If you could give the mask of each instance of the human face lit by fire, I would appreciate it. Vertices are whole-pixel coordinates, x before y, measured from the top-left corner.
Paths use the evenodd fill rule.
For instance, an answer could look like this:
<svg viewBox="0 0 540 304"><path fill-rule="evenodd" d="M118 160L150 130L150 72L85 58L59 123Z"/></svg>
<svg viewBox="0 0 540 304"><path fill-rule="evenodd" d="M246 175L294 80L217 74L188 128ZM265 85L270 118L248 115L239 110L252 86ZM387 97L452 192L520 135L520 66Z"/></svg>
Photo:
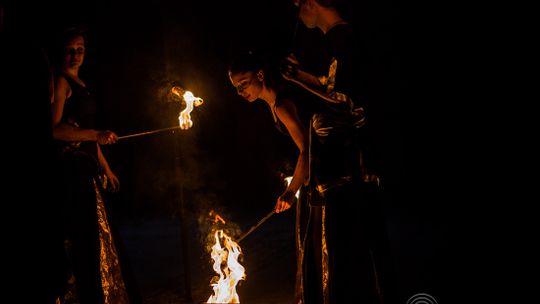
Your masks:
<svg viewBox="0 0 540 304"><path fill-rule="evenodd" d="M251 71L243 72L239 72L233 73L229 72L229 77L232 84L236 89L238 94L248 101L252 102L258 99L264 89L263 76L263 71L259 70L258 72Z"/></svg>
<svg viewBox="0 0 540 304"><path fill-rule="evenodd" d="M315 28L316 26L314 10L314 0L293 0L294 5L298 7L299 11L299 17L303 24L308 28Z"/></svg>
<svg viewBox="0 0 540 304"><path fill-rule="evenodd" d="M75 36L68 41L64 46L64 56L63 65L64 69L77 69L83 64L86 49L85 48L85 42L83 36Z"/></svg>

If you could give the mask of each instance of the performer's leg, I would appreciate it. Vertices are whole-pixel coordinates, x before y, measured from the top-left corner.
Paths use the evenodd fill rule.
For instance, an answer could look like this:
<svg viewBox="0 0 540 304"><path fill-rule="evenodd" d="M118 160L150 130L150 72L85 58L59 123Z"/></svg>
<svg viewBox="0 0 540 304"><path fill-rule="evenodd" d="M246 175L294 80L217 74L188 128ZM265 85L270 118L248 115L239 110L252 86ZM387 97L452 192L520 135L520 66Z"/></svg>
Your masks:
<svg viewBox="0 0 540 304"><path fill-rule="evenodd" d="M327 268L323 265L324 261L323 262L322 228L322 216L324 207L320 206L312 206L310 209L310 213L309 228L306 243L306 247L304 265L304 276L305 296L306 304L324 304L324 292L323 271Z"/></svg>
<svg viewBox="0 0 540 304"><path fill-rule="evenodd" d="M295 293L295 297L294 304L305 304L304 295L304 270L306 236L307 232L310 213L307 193L302 192L296 206L295 240L297 268L296 272Z"/></svg>
<svg viewBox="0 0 540 304"><path fill-rule="evenodd" d="M90 303L101 303L103 300L103 293L101 285L100 266L100 254L99 231L95 191L92 179L87 176L77 176L78 178L72 177L71 185L73 190L71 194L71 199L66 207L68 211L68 225L69 255L73 272L75 277L75 283L78 296L80 300L81 304Z"/></svg>
<svg viewBox="0 0 540 304"><path fill-rule="evenodd" d="M375 273L369 249L369 242L367 216L364 205L365 201L359 187L352 184L348 184L328 190L325 194L327 201L325 218L328 249L330 260L330 280L331 284L330 303L334 304L343 303L366 303L370 304L379 303L377 295L375 280Z"/></svg>

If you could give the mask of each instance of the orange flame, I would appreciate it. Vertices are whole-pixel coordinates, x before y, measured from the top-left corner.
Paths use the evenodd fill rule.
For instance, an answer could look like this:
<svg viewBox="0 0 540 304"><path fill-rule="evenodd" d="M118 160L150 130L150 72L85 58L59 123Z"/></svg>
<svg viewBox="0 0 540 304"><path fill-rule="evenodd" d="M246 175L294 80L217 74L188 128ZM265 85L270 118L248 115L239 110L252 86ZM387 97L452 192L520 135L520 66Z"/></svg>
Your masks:
<svg viewBox="0 0 540 304"><path fill-rule="evenodd" d="M179 97L181 97L186 103L186 107L180 114L178 118L179 120L179 124L181 129L186 130L193 126L193 122L190 114L195 106L199 106L203 103L203 99L199 98L200 97L195 97L191 91L184 91L180 88L175 86L170 91ZM183 96L182 94L183 91Z"/></svg>
<svg viewBox="0 0 540 304"><path fill-rule="evenodd" d="M240 280L245 280L245 268L238 262L238 258L241 253L241 247L226 234L221 230L217 230L214 235L215 239L215 243L212 249L211 256L214 261L213 266L214 271L219 275L219 279L216 283L212 283L214 295L210 296L206 303L240 303L238 295L236 291L236 286ZM223 243L224 247L223 248L219 240L223 238Z"/></svg>
<svg viewBox="0 0 540 304"><path fill-rule="evenodd" d="M290 184L292 180L293 176L288 176L290 177L285 177L284 179L286 182L288 187L289 184L290 186ZM301 190L298 190L295 195L297 199L299 199L300 191Z"/></svg>
<svg viewBox="0 0 540 304"><path fill-rule="evenodd" d="M225 220L218 214L216 213L212 210L209 212L209 216L212 217L214 216L214 221L213 219L214 224L218 224L216 223L220 222L223 224L226 224Z"/></svg>

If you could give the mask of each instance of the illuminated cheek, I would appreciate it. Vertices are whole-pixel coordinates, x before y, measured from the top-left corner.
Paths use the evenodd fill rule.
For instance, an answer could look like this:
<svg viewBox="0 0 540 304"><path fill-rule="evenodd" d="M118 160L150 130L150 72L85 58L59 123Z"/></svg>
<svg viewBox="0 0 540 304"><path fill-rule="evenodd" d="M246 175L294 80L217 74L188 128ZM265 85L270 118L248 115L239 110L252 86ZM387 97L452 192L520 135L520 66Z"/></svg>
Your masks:
<svg viewBox="0 0 540 304"><path fill-rule="evenodd" d="M260 90L258 86L253 85L251 86L246 90L249 95L256 97L258 97L260 93Z"/></svg>

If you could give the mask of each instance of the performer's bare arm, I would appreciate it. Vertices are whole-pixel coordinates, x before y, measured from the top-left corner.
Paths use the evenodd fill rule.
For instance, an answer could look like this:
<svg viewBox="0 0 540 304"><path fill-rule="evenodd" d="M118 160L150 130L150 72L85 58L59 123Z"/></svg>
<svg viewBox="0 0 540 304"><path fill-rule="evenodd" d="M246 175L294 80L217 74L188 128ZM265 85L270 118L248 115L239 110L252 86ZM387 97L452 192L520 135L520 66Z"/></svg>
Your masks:
<svg viewBox="0 0 540 304"><path fill-rule="evenodd" d="M286 127L288 131L299 150L299 153L294 172L291 182L285 191L278 199L274 210L278 213L286 210L290 208L296 193L308 178L309 170L308 136L308 132L299 119L294 103L289 100L283 100L280 105L276 107L276 114L278 118Z"/></svg>
<svg viewBox="0 0 540 304"><path fill-rule="evenodd" d="M104 155L103 154L99 144L97 145L98 159L100 164L104 171L105 175L107 179L107 184L110 185L110 188L113 192L117 192L119 190L120 184L118 179L111 169Z"/></svg>

